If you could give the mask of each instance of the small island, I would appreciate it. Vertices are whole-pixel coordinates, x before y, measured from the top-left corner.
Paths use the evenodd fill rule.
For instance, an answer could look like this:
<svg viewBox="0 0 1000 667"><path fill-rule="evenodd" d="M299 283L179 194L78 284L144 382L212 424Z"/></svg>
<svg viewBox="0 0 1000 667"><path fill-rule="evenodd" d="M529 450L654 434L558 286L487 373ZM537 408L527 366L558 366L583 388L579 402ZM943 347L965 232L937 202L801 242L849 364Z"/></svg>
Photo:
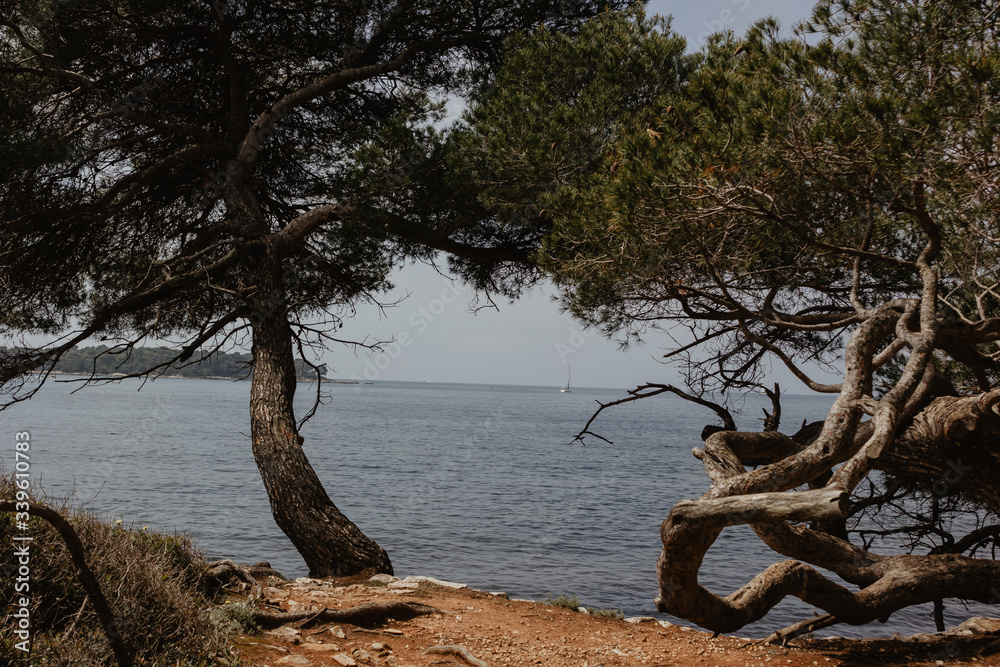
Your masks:
<svg viewBox="0 0 1000 667"><path fill-rule="evenodd" d="M248 353L231 353L219 351L208 354L195 353L188 362L180 363L167 363L179 356L180 350L164 347L136 347L127 351L105 345L85 347L75 346L61 357L52 370L55 374L62 374L104 377L120 377L145 374L149 369L159 367L161 372L151 374L155 377L243 380L250 379L252 356ZM327 368L325 364L313 368L298 358L296 364L296 373L298 381L313 382L356 383L352 381L330 379L326 377Z"/></svg>

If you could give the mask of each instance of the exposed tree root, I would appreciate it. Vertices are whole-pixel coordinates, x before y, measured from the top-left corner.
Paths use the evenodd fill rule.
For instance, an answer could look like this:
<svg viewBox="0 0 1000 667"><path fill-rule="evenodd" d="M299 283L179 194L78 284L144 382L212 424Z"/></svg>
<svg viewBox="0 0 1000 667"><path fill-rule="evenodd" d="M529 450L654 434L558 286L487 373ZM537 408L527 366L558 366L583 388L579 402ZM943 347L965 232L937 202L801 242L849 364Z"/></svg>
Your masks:
<svg viewBox="0 0 1000 667"><path fill-rule="evenodd" d="M234 580L238 580L250 588L252 598L260 598L261 588L258 579L270 577L284 578L281 574L272 568L268 562L264 561L248 566L244 566L233 561L227 559L208 563L207 575L210 579L216 581L221 588Z"/></svg>
<svg viewBox="0 0 1000 667"><path fill-rule="evenodd" d="M444 654L457 655L474 667L489 667L486 662L475 657L469 649L464 646L458 645L443 645L426 648L425 653L430 654Z"/></svg>
<svg viewBox="0 0 1000 667"><path fill-rule="evenodd" d="M372 627L385 623L388 619L401 620L408 620L414 617L442 612L438 609L429 605L407 602L393 602L391 603L368 603L348 609L329 609L287 612L254 611L254 620L261 628L273 628L301 621L308 621L302 627L318 623L326 623L331 622L348 624L363 627Z"/></svg>
<svg viewBox="0 0 1000 667"><path fill-rule="evenodd" d="M883 662L895 656L916 655L927 661L948 661L955 658L971 656L984 657L1000 652L1000 619L974 617L947 631L928 634L918 634L908 637L855 639L825 638L802 640L800 645L816 649L834 648L847 654L861 658L877 656Z"/></svg>

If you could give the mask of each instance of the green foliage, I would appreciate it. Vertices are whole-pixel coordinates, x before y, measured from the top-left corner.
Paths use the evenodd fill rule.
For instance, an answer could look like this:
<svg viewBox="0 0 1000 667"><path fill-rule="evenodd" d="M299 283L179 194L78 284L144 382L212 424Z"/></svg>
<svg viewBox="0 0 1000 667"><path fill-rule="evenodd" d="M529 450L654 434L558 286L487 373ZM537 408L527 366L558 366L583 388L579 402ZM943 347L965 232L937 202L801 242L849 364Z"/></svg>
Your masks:
<svg viewBox="0 0 1000 667"><path fill-rule="evenodd" d="M211 611L211 617L214 624L229 633L252 634L258 634L260 629L255 620L253 607L247 603L233 603L227 602Z"/></svg>
<svg viewBox="0 0 1000 667"><path fill-rule="evenodd" d="M602 617L620 619L624 619L624 613L622 610L614 608L596 608L587 606L586 609L589 614L598 617Z"/></svg>
<svg viewBox="0 0 1000 667"><path fill-rule="evenodd" d="M695 59L683 56L685 41L670 32L665 20L648 18L637 4L625 13L603 13L583 26L572 36L544 28L510 39L510 53L494 80L465 115L465 130L457 133L452 148L461 159L453 164L481 187L480 199L508 228L533 227L548 230L556 216L548 209L554 202L575 197L578 189L616 162L616 144L630 134L645 132L656 120L656 107L681 88Z"/></svg>
<svg viewBox="0 0 1000 667"><path fill-rule="evenodd" d="M286 321L307 345L317 342L317 321L339 326L356 304L389 287L389 272L410 258L465 251L487 267L482 274L487 282L499 267L523 260L530 237L499 237L489 214L449 187L458 182L444 170L443 138L430 129L440 115L440 100L489 85L509 35L541 25L573 31L579 18L626 4L625 0L527 3L447 1L306 3L171 2L82 0L56 3L15 2L5 12L0 31L0 87L12 93L0 105L0 157L8 156L0 186L0 335L59 334L73 327L83 331L72 343L100 334L115 340L169 339L199 348L218 336L241 334L267 320ZM0 375L3 381L53 357L11 359ZM517 242L494 258L487 247L469 247L470 240Z"/></svg>
<svg viewBox="0 0 1000 667"><path fill-rule="evenodd" d="M547 604L575 611L577 611L582 605L581 601L575 596L568 596L561 594L555 598L548 596L544 602Z"/></svg>
<svg viewBox="0 0 1000 667"><path fill-rule="evenodd" d="M995 182L1000 93L997 13L973 0L820 2L812 22L800 30L819 32L820 39L782 38L774 21L763 20L742 37L715 35L700 54L683 56L675 38L637 14L599 17L573 37L541 33L522 40L497 79L496 92L482 97L469 114L475 157L489 166L477 173L488 203L514 208L534 202L547 226L539 260L564 290L564 304L576 317L630 342L650 327L687 326L705 345L702 357L684 356L689 382L705 389L754 386L761 380L767 355L781 353L787 362L837 360L841 333L866 310L897 299L919 297L922 284L915 266L931 235L942 240L938 266L942 307L967 324L998 314L1000 202ZM954 343L946 352L991 371L992 363ZM587 160L566 162L578 146ZM589 119L590 110L601 109L602 125ZM628 66L660 60L660 67Z"/></svg>
<svg viewBox="0 0 1000 667"><path fill-rule="evenodd" d="M590 606L584 606L577 596L569 596L562 594L556 597L548 596L543 602L549 605L567 609L573 611L585 610L589 614L600 617L616 618L619 619L624 618L624 613L622 610L613 608L597 608Z"/></svg>

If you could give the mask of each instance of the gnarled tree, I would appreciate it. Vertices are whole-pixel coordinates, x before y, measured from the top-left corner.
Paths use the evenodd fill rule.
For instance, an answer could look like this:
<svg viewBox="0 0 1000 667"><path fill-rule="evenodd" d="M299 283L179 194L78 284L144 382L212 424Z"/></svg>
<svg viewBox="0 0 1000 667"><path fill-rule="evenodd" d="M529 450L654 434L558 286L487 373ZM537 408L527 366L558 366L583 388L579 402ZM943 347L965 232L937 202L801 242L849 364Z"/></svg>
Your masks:
<svg viewBox="0 0 1000 667"><path fill-rule="evenodd" d="M333 331L356 303L387 285L387 273L402 260L446 251L476 267L482 285L523 261L537 231L502 235L485 208L456 203L462 190L449 181L431 123L438 117L428 95L443 97L488 84L508 33L542 24L568 28L606 2L415 1L281 2L184 0L166 3L143 0L3 0L0 16L0 86L5 91L0 152L5 161L0 189L0 336L31 336L0 354L0 382L12 401L27 398L39 385L31 370L46 376L62 354L87 338L109 339L123 355L146 339L173 341L183 350L158 368L194 359L246 338L252 344L253 370L250 403L252 447L277 522L306 561L313 576L350 574L368 568L391 572L389 557L335 507L308 461L293 409L295 352L308 345L340 342Z"/></svg>
<svg viewBox="0 0 1000 667"><path fill-rule="evenodd" d="M680 342L666 355L686 372L687 392L663 385L640 388L636 396L674 391L710 404L712 395L760 388L770 361L785 364L809 389L836 397L824 419L791 437L781 434L773 417L762 434L710 428L696 452L713 484L701 499L679 503L662 525L658 609L717 631L733 631L761 618L785 596L794 595L826 612L823 623L865 624L911 605L948 598L1000 603L1000 564L988 555L998 536L1000 461L1000 285L1000 103L1000 15L992 4L969 0L826 0L793 39L781 38L774 22L764 20L742 38L718 34L700 54L685 57L672 50L665 67L681 76L675 85L662 87L659 71L629 81L636 89L616 95L610 114L586 116L587 89L621 90L613 64L628 61L615 48L639 55L669 41L669 33L638 14L598 19L602 26L571 40L540 31L511 62L530 63L553 48L587 73L577 94L561 93L568 77L530 66L502 72L497 90L519 90L518 105L538 110L540 156L580 146L588 157L581 169L561 175L514 135L490 146L490 161L510 171L510 178L484 182L489 200L536 206L550 226L540 259L564 289L566 306L583 321L633 341L651 327L669 332ZM726 597L707 590L697 579L702 559L723 529L749 523L766 545L786 557ZM886 521L884 531L910 534L914 547L933 537L931 547L888 557L868 550L872 526L857 519L884 518L895 510L911 524ZM502 92L483 99L470 119L470 144L497 133L512 112ZM940 527L942 512L969 510L984 522L958 539ZM586 130L570 136L545 135L546 121L584 114ZM843 381L829 385L810 378L815 363L842 367ZM512 188L520 172L551 187ZM857 589L834 582L815 568L832 571Z"/></svg>

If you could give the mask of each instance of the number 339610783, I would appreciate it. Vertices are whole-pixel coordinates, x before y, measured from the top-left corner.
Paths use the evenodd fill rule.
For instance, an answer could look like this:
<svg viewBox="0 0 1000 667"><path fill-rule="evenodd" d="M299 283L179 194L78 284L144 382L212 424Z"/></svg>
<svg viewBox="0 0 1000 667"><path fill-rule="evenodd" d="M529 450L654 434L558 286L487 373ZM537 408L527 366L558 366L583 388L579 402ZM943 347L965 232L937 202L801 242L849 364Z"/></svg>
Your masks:
<svg viewBox="0 0 1000 667"><path fill-rule="evenodd" d="M29 475L30 463L28 453L30 446L29 441L31 435L27 432L19 432L14 435L16 440L15 449L15 484L17 488L15 509L17 521L26 521L28 517L29 501L27 490L30 485Z"/></svg>

